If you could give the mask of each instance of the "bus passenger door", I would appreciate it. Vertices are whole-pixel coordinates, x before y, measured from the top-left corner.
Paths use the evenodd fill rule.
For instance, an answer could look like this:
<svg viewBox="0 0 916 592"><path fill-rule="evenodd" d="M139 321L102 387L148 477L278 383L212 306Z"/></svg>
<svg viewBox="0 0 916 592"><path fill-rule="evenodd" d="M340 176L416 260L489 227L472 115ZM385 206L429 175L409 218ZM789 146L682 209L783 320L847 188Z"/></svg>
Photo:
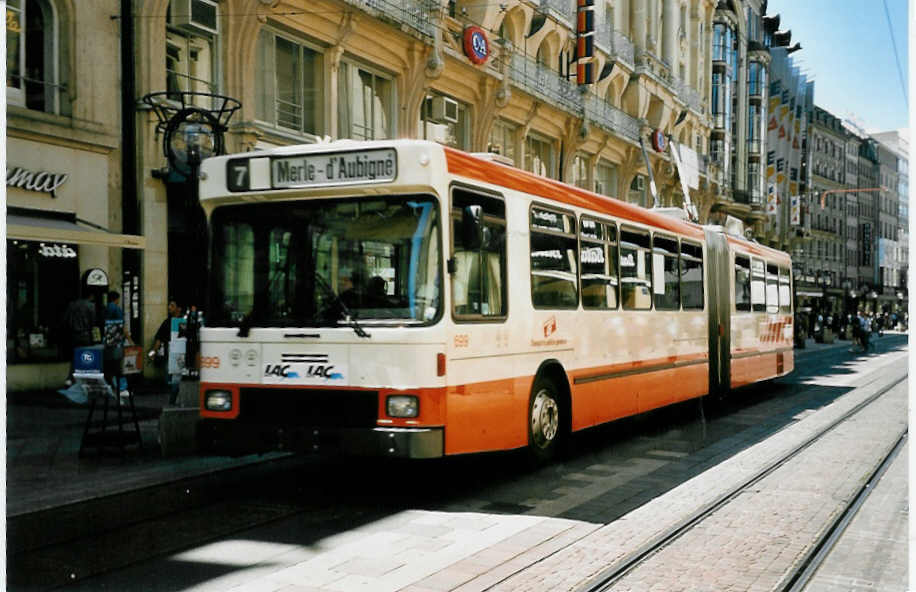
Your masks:
<svg viewBox="0 0 916 592"><path fill-rule="evenodd" d="M709 327L709 394L720 395L726 393L730 384L730 289L729 280L731 276L728 247L726 237L721 231L705 229L708 263L706 267L707 271Z"/></svg>
<svg viewBox="0 0 916 592"><path fill-rule="evenodd" d="M513 427L513 375L508 350L508 295L507 240L505 203L501 197L477 189L455 184L451 189L451 241L448 264L448 275L451 308L450 315L454 333L449 347L448 384L446 407L446 454L513 448L524 445L524 415Z"/></svg>

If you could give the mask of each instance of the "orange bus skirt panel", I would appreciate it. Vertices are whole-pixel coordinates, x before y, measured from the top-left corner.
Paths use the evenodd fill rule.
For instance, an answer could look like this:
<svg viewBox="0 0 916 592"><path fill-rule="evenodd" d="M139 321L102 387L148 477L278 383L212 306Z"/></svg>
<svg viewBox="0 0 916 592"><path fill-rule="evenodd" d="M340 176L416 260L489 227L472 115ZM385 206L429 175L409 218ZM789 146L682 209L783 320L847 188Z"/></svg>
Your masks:
<svg viewBox="0 0 916 592"><path fill-rule="evenodd" d="M445 454L456 454L518 448L528 444L527 426L528 404L534 377L528 376L447 387L446 408Z"/></svg>
<svg viewBox="0 0 916 592"><path fill-rule="evenodd" d="M731 359L731 387L735 388L743 386L759 381L771 379L780 375L777 370L777 351L770 351L768 352L761 352L757 355Z"/></svg>
<svg viewBox="0 0 916 592"><path fill-rule="evenodd" d="M581 374L580 383L573 385L573 430L578 430L647 411L669 404L708 394L708 362L704 361L684 366L667 367L640 373L589 381L589 376L596 376L593 370Z"/></svg>

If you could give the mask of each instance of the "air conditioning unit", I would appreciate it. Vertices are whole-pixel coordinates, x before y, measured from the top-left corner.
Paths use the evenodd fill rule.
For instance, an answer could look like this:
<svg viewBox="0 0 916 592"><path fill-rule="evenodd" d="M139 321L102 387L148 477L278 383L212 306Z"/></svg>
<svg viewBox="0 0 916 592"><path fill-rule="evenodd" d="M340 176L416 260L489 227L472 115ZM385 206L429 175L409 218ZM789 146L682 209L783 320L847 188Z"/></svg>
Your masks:
<svg viewBox="0 0 916 592"><path fill-rule="evenodd" d="M434 96L430 101L429 118L432 122L441 124L448 123L457 123L458 119L458 102L450 98L443 96Z"/></svg>
<svg viewBox="0 0 916 592"><path fill-rule="evenodd" d="M172 24L187 30L206 33L214 35L218 33L217 4L216 0L172 0L171 5Z"/></svg>

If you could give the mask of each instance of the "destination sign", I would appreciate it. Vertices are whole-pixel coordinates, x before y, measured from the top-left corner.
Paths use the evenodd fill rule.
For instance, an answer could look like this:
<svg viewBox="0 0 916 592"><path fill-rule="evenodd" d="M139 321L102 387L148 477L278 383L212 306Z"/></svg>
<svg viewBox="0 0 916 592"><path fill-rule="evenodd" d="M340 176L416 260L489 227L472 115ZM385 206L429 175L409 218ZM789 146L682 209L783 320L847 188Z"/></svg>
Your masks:
<svg viewBox="0 0 916 592"><path fill-rule="evenodd" d="M273 159L271 163L271 182L274 189L296 188L360 183L393 181L397 174L397 162L396 151L392 148L350 152L300 155Z"/></svg>

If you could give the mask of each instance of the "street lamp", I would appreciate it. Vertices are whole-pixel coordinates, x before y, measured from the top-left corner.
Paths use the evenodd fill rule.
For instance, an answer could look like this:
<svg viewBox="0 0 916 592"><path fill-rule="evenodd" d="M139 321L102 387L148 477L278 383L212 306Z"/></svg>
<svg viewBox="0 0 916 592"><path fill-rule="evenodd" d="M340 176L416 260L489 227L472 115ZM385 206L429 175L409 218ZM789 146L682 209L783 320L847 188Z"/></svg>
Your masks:
<svg viewBox="0 0 916 592"><path fill-rule="evenodd" d="M185 232L193 238L183 240L181 268L191 271L182 287L193 300L188 312L187 338L185 364L190 377L196 377L198 311L193 305L203 294L206 260L200 253L206 253L207 227L199 201L199 169L203 159L224 153L224 133L233 114L241 107L241 103L233 98L209 93L164 91L145 95L142 100L153 110L159 120L156 129L163 134L162 143L163 152L168 161L168 167L153 171L153 176L161 178L178 198L175 218L184 220ZM213 108L200 107L205 104Z"/></svg>
<svg viewBox="0 0 916 592"><path fill-rule="evenodd" d="M153 174L173 183L180 182L190 182L195 188L190 192L196 200L197 171L201 161L208 157L224 153L224 133L233 114L242 106L236 99L211 93L162 91L145 95L142 100L155 112L159 121L156 129L163 134L163 151L169 163L168 169ZM214 108L206 108L198 106L206 103L211 104Z"/></svg>

